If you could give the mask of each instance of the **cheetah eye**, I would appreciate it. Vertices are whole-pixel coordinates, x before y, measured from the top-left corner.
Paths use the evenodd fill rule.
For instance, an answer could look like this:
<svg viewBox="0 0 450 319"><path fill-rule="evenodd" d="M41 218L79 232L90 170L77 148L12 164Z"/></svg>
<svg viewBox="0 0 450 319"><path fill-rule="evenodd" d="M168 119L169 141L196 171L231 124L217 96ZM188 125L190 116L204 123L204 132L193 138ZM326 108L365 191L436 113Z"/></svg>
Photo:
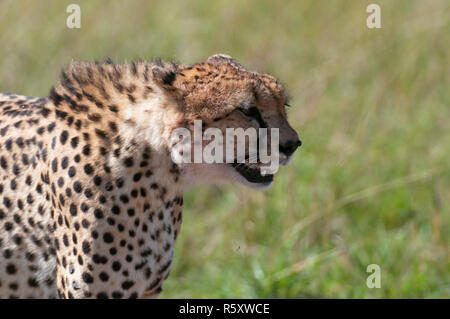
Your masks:
<svg viewBox="0 0 450 319"><path fill-rule="evenodd" d="M240 109L241 112L247 117L254 121L262 128L268 127L262 118L261 114L257 107L250 107L250 108L246 110Z"/></svg>

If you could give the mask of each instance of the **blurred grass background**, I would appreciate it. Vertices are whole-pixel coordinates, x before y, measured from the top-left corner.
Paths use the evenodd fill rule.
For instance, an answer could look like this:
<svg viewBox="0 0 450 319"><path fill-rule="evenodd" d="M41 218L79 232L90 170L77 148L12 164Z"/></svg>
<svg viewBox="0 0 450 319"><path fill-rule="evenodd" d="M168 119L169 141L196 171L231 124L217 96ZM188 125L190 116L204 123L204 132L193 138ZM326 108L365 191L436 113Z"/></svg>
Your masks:
<svg viewBox="0 0 450 319"><path fill-rule="evenodd" d="M281 168L273 188L261 193L235 185L196 188L186 194L182 231L177 244L173 271L164 286L162 297L269 298L349 297L370 298L450 297L450 165L450 85L449 81L450 5L447 0L415 1L325 1L68 1L0 0L0 90L34 96L45 96L58 77L61 68L73 60L98 60L108 56L119 61L160 57L188 64L200 61L215 53L221 52L234 56L249 68L274 74L285 83L292 97L289 117L304 143L289 167ZM372 2L381 5L382 29L367 29L365 8ZM366 266L373 263L380 265L382 273L380 290L366 287ZM82 15L81 29L68 29L66 8L69 3L79 3Z"/></svg>

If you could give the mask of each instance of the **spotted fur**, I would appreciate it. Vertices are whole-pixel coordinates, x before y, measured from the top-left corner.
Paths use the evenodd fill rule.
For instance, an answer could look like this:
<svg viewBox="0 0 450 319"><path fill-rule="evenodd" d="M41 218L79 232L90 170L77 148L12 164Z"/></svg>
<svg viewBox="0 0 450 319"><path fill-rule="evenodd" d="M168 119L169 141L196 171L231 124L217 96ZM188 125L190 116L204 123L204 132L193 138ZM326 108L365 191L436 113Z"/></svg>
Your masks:
<svg viewBox="0 0 450 319"><path fill-rule="evenodd" d="M180 166L171 161L169 137L173 129L180 126L190 127L196 118L218 127L249 125L247 120L234 111L246 103L258 103L265 121L271 126L283 127L282 140L297 139L296 134L287 123L284 110L286 96L282 87L273 77L248 71L234 60L224 55L215 55L205 62L190 67L171 63L141 61L128 64L115 64L110 61L99 63L74 63L62 73L60 80L46 98L32 98L9 94L0 94L0 298L132 298L157 296L170 271L175 241L179 233L182 219L183 191L198 179L208 179L212 171L225 172L217 166L202 174L202 167Z"/></svg>

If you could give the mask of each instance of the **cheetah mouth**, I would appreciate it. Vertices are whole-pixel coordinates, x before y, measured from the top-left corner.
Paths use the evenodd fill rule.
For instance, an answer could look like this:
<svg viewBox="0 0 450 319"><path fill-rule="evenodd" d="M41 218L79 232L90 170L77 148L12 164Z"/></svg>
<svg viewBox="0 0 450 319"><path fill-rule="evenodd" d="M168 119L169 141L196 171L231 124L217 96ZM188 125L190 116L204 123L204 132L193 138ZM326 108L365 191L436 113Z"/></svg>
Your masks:
<svg viewBox="0 0 450 319"><path fill-rule="evenodd" d="M264 184L269 184L274 181L273 180L274 175L272 174L268 174L262 175L261 171L261 167L259 167L252 165L252 166L248 164L244 163L240 163L234 162L235 163L231 163L231 165L235 170L237 172L249 182L251 183Z"/></svg>

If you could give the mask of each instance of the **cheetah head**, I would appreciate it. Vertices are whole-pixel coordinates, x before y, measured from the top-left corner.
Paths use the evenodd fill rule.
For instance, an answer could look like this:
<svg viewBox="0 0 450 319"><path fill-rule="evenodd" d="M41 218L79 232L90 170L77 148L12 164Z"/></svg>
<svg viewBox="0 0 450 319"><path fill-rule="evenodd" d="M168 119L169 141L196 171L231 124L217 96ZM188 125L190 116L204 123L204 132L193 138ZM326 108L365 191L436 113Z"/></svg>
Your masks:
<svg viewBox="0 0 450 319"><path fill-rule="evenodd" d="M164 65L154 66L153 71L154 78L173 96L182 114L179 121L173 127L170 149L173 159L180 164L183 179L188 186L209 182L236 181L252 188L263 189L271 186L278 166L263 163L261 157L261 139L265 136L266 155L276 160L276 164L287 165L292 158L295 151L301 144L298 135L288 122L285 108L288 102L285 90L273 76L248 71L234 59L226 55L218 54L210 57L204 62L191 66L173 65ZM227 139L227 129L243 129L234 131L236 135L241 134L243 138L234 137L230 145ZM250 141L249 128L255 132L257 142L251 145ZM216 161L204 157L211 153ZM266 129L266 135L260 135L260 129ZM213 140L217 142L213 152L211 144ZM179 134L181 128L187 135Z"/></svg>

